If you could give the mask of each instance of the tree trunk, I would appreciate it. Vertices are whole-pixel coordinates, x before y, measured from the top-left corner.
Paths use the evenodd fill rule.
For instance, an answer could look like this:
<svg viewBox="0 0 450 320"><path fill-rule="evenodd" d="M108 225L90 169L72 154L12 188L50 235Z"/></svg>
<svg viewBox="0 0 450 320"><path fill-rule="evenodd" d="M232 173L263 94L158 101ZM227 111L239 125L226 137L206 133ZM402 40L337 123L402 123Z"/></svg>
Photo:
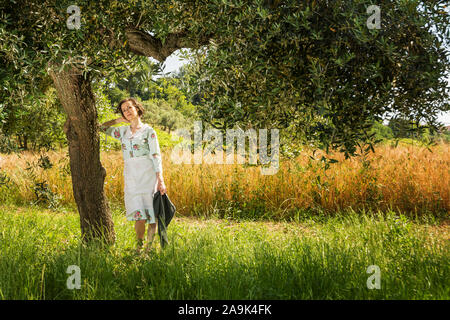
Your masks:
<svg viewBox="0 0 450 320"><path fill-rule="evenodd" d="M23 142L24 150L28 150L28 137L29 136L25 135L23 137Z"/></svg>
<svg viewBox="0 0 450 320"><path fill-rule="evenodd" d="M18 140L20 150L21 149L23 149L23 145L21 137L21 135L16 135Z"/></svg>
<svg viewBox="0 0 450 320"><path fill-rule="evenodd" d="M74 195L80 217L82 238L85 243L95 239L99 239L106 243L112 244L115 240L115 235L113 223L108 203L104 191L104 182L106 171L100 161L100 155L97 113L89 75L85 78L78 70L73 68L59 72L54 70L49 72L56 88L58 97L67 115L67 119L64 128L68 142L72 183Z"/></svg>

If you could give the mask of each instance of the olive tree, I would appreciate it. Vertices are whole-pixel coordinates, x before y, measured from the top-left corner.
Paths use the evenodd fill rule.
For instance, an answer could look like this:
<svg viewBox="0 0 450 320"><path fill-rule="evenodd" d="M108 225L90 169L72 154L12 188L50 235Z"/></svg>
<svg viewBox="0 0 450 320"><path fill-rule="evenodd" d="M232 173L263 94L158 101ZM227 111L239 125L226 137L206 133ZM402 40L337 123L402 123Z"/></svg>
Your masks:
<svg viewBox="0 0 450 320"><path fill-rule="evenodd" d="M448 110L448 90L442 77L449 71L449 56L442 42L449 37L447 12L442 13L444 1L383 1L379 7L381 14L380 29L372 27L378 23L368 23L370 1L282 0L207 0L165 1L133 0L129 1L107 0L92 1L80 0L76 2L56 0L1 0L0 38L5 39L17 49L11 52L0 46L0 61L7 66L0 76L9 91L22 92L27 85L26 95L32 95L48 85L54 86L67 118L64 128L68 140L73 189L80 216L82 233L85 239L98 238L103 233L109 242L114 241L114 230L103 188L105 173L99 158L99 139L96 107L91 82L98 77L106 77L139 67L139 57L152 57L161 62L178 49L191 47L196 53L201 66L198 70L196 83L204 98L200 108L203 119L218 128L228 128L234 125L273 126L292 129L305 139L321 141L325 147L341 148L348 155L352 155L360 137L366 135L367 124L380 119L383 114L390 111L433 119L439 111ZM4 91L0 91L3 106L18 103Z"/></svg>

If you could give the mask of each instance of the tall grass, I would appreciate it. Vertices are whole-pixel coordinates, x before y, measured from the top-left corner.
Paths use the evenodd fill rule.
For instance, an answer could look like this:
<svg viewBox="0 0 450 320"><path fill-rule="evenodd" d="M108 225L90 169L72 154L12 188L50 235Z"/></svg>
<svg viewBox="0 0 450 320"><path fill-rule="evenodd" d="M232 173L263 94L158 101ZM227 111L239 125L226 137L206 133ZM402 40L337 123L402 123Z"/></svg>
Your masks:
<svg viewBox="0 0 450 320"><path fill-rule="evenodd" d="M329 215L345 209L381 211L392 210L412 216L431 213L437 216L447 216L450 208L450 156L450 144L440 144L431 148L432 153L426 147L404 145L393 148L388 145L378 146L375 153L369 155L366 159L356 158L345 160L341 153L332 156L340 161L325 171L321 168L320 163L309 158L310 152L305 149L302 155L292 160L281 160L278 173L271 175L262 175L259 168L245 165L191 164L173 164L170 160L170 149L163 154L164 175L168 191L180 214L188 216L203 216L284 219L296 219L300 215L306 213L321 213ZM27 162L36 161L38 154L24 153L20 155L1 155L0 165L2 172L7 174L11 182L1 188L0 198L4 201L20 204L32 202L35 196L30 188L31 182L25 169ZM63 151L57 152L49 152L48 155L55 167L41 173L52 191L61 197L62 205L74 204L67 152ZM110 202L119 205L123 205L123 164L121 151L101 152L101 160L107 172L105 183L105 190Z"/></svg>
<svg viewBox="0 0 450 320"><path fill-rule="evenodd" d="M149 256L134 254L135 241L133 225L126 221L121 210L112 211L118 239L114 246L103 248L99 246L81 247L80 242L79 216L74 212L58 213L33 207L0 206L0 299L450 299L449 233L435 232L437 228L433 223L421 224L390 212L385 215L358 214L351 210L320 220L316 216L304 217L299 223L245 222L238 223L225 219L196 220L185 217L176 217L169 227L169 245L163 251L158 244ZM69 290L66 285L69 276L66 272L69 265L78 265L81 271L81 289ZM366 272L369 265L380 266L381 289L368 289L367 280L370 275Z"/></svg>

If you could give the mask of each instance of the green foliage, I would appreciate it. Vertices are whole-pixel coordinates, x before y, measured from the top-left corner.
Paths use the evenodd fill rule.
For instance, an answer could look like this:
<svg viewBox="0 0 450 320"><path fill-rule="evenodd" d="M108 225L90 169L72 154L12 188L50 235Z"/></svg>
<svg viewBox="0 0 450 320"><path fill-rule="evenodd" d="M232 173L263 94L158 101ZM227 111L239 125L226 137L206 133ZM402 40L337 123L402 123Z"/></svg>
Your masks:
<svg viewBox="0 0 450 320"><path fill-rule="evenodd" d="M155 83L153 88L155 92L148 90L144 97L147 96L151 98L145 100L139 94L133 97L138 98L146 111L143 117L143 121L162 128L170 132L178 128L185 127L189 125L193 121L195 113L194 106L186 101L186 98L176 87L172 86L168 91L156 84ZM115 111L120 100L133 96L128 91L124 91L115 86L111 88L103 88L107 95L111 100L112 105L111 109ZM117 118L120 114L115 114ZM158 95L154 93L158 91Z"/></svg>
<svg viewBox="0 0 450 320"><path fill-rule="evenodd" d="M166 130L170 132L175 129L183 126L187 124L188 120L178 111L173 109L173 107L163 100L156 99L152 99L147 101L143 102L146 112L143 117L144 121L149 123L155 126L159 126Z"/></svg>
<svg viewBox="0 0 450 320"><path fill-rule="evenodd" d="M20 150L19 149L17 145L9 136L5 135L0 131L0 153L3 153L8 154L12 152L16 152Z"/></svg>
<svg viewBox="0 0 450 320"><path fill-rule="evenodd" d="M109 81L109 86L108 94L113 104L116 105L123 99L129 97L139 97L143 100L148 100L157 87L157 83L151 78L160 72L160 64L153 63L146 57L140 57L139 62L136 68L121 74L115 74L112 80ZM120 92L123 94L120 96Z"/></svg>
<svg viewBox="0 0 450 320"><path fill-rule="evenodd" d="M190 103L197 105L202 119L219 128L230 128L236 125L284 129L289 128L298 141L309 142L325 149L339 149L349 156L354 154L361 140L372 148L373 137L367 134L373 123L387 113L398 113L416 121L425 120L433 126L437 113L449 110L447 81L450 65L449 52L445 45L450 37L448 15L444 10L445 0L415 0L382 2L381 29L369 29L366 24L368 18L367 7L373 4L372 0L333 1L271 1L211 0L203 7L194 1L167 1L135 0L131 1L103 0L95 1L81 0L76 3L81 9L81 29L71 31L67 26L69 0L59 1L5 0L0 5L0 62L8 67L1 71L0 103L9 109L24 104L22 98L30 99L50 85L46 67L75 66L93 78L111 78L127 90L147 100L158 86L165 89L157 94L174 96L176 110L185 116L192 115ZM184 36L178 43L192 47L208 38L209 45L195 52L196 65L186 72L189 76L182 80L182 91L189 87L186 104L172 86L154 85L149 76L160 69L160 65L145 62L130 52L125 30L130 27L148 31L155 35L155 43L165 44L170 34L178 33ZM169 114L164 117L166 128L176 125L171 120L175 115ZM122 96L115 90L110 96L112 104ZM137 76L128 79L128 74Z"/></svg>
<svg viewBox="0 0 450 320"><path fill-rule="evenodd" d="M448 136L448 132L445 127L438 127L438 130L430 126L421 124L418 125L416 122L412 121L402 118L392 118L389 122L388 126L391 130L394 138L398 141L411 144L416 143L423 144L424 146L428 146L436 144L440 140L446 141L446 132Z"/></svg>
<svg viewBox="0 0 450 320"><path fill-rule="evenodd" d="M389 127L390 127L395 138L413 138L413 132L411 132L415 124L413 122L403 118L392 118L389 122Z"/></svg>
<svg viewBox="0 0 450 320"><path fill-rule="evenodd" d="M60 105L57 100L55 89L49 88L42 97L37 97L35 101L29 101L29 104L20 105L10 104L10 108L6 109L4 113L4 119L0 127L4 134L9 139L3 139L4 143L2 149L8 149L8 144L15 143L17 149L27 150L28 149L38 150L45 149L54 149L56 145L63 146L66 144L65 135L62 128L65 120Z"/></svg>
<svg viewBox="0 0 450 320"><path fill-rule="evenodd" d="M162 150L166 150L170 149L182 141L182 138L177 138L175 137L173 141L172 138L172 134L170 134L162 130L157 129L159 128L153 128L156 130L158 137L158 141Z"/></svg>
<svg viewBox="0 0 450 320"><path fill-rule="evenodd" d="M114 87L106 89L106 93L108 97L111 102L112 107L117 107L119 102L131 96L126 92L122 90L117 87Z"/></svg>
<svg viewBox="0 0 450 320"><path fill-rule="evenodd" d="M284 129L295 125L296 138L316 144L327 150L331 147L343 151L348 156L356 153L359 140L371 144L374 139L367 134L374 121L379 121L387 113L399 112L408 117L435 123L435 115L449 109L447 78L450 68L449 51L444 45L450 34L448 15L442 12L445 1L396 1L382 2L381 29L368 29L366 22L369 16L365 10L374 2L369 0L337 1L296 1L292 0L268 6L261 1L244 2L227 0L227 5L216 9L219 17L226 17L227 25L222 25L217 21L216 35L207 49L196 51L195 58L200 67L196 68L194 81L203 98L199 108L203 119L216 126L230 128L237 124Z"/></svg>
<svg viewBox="0 0 450 320"><path fill-rule="evenodd" d="M189 102L190 102L194 105L198 105L202 103L201 100L202 93L199 88L196 84L196 74L201 65L194 60L189 63L187 63L180 67L180 69L172 75L171 79L176 79L178 80L176 85L184 94ZM190 51L181 50L177 53L179 57L184 60L192 60L192 55Z"/></svg>
<svg viewBox="0 0 450 320"><path fill-rule="evenodd" d="M11 180L6 173L0 171L0 188L6 187L10 184Z"/></svg>
<svg viewBox="0 0 450 320"><path fill-rule="evenodd" d="M146 58L142 58L140 62L140 69L128 72L111 80L105 81L104 92L110 100L114 110L120 101L126 98L131 97L139 98L146 111L143 118L144 122L148 122L155 126L159 126L170 132L178 128L187 126L195 116L195 106L188 101L183 91L178 88L181 82L179 78L167 77L161 77L155 80L151 78L160 72L160 65L151 62Z"/></svg>
<svg viewBox="0 0 450 320"><path fill-rule="evenodd" d="M369 130L369 135L374 134L374 139L377 140L388 140L393 138L394 137L392 129L388 126L385 125L381 122L375 121L370 131Z"/></svg>
<svg viewBox="0 0 450 320"><path fill-rule="evenodd" d="M156 92L151 93L153 98L162 99L168 102L175 110L180 112L184 117L192 119L196 116L195 110L195 106L191 103L187 101L187 97L182 89L181 82L183 81L175 77L167 77L165 78L159 78L155 81L156 85L157 83Z"/></svg>
<svg viewBox="0 0 450 320"><path fill-rule="evenodd" d="M450 131L448 130L446 130L441 136L444 142L449 143L450 143Z"/></svg>
<svg viewBox="0 0 450 320"><path fill-rule="evenodd" d="M19 27L18 24L23 17L13 15L5 8L9 9L8 5L13 5L17 13L24 9L10 1L0 3L0 63L1 67L0 72L0 117L5 118L1 113L5 112L10 105L30 104L32 100L36 99L35 93L41 93L42 85L46 78L45 73L43 72L43 65L39 63L38 52L30 45L27 36L30 33Z"/></svg>
<svg viewBox="0 0 450 320"><path fill-rule="evenodd" d="M107 121L112 120L118 118L118 114L115 113L115 107L110 105L111 103L106 92L106 84L102 81L94 83L93 88L95 96L97 112L97 118L99 125ZM103 134L100 134L100 150L104 151L115 150L121 150L121 146L120 142L114 139Z"/></svg>

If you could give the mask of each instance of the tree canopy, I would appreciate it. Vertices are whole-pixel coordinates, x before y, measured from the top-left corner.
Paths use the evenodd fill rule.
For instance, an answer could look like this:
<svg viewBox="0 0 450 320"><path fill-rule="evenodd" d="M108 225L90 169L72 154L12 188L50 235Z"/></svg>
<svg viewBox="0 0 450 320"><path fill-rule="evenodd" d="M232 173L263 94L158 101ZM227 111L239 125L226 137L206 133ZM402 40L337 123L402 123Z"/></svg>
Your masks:
<svg viewBox="0 0 450 320"><path fill-rule="evenodd" d="M233 18L224 35L213 39L206 51L197 53L201 66L197 70L198 89L204 93L201 109L204 118L220 127L231 127L237 124L284 128L306 142L316 141L325 146L339 147L348 154L353 154L358 141L368 139L367 133L373 121L379 121L387 114L400 114L406 118L436 126L436 119L439 112L449 110L449 88L447 82L450 69L449 48L444 46L450 37L449 16L444 10L444 1L383 1L381 5L381 29L369 29L366 23L369 16L366 11L373 1L274 1L272 6L263 6L260 1L229 7L226 15Z"/></svg>
<svg viewBox="0 0 450 320"><path fill-rule="evenodd" d="M326 147L340 147L348 154L353 154L357 141L368 139L367 130L374 121L379 121L386 113L399 113L404 117L436 125L437 113L449 110L447 77L450 69L449 50L443 45L450 36L448 13L444 9L445 1L384 1L380 6L381 29L369 29L367 8L373 3L367 0L337 1L267 1L257 0L251 1L229 0L191 1L78 1L80 29L69 29L66 22L75 12L68 12L71 1L2 0L0 28L0 59L5 66L0 75L2 106L17 103L17 97L41 90L49 83L46 71L47 66L74 66L91 76L114 76L138 68L136 55L152 56L162 62L174 51L186 47L195 49L198 65L193 82L202 98L199 111L203 119L218 128L229 128L235 125L284 129L302 140L319 142Z"/></svg>

